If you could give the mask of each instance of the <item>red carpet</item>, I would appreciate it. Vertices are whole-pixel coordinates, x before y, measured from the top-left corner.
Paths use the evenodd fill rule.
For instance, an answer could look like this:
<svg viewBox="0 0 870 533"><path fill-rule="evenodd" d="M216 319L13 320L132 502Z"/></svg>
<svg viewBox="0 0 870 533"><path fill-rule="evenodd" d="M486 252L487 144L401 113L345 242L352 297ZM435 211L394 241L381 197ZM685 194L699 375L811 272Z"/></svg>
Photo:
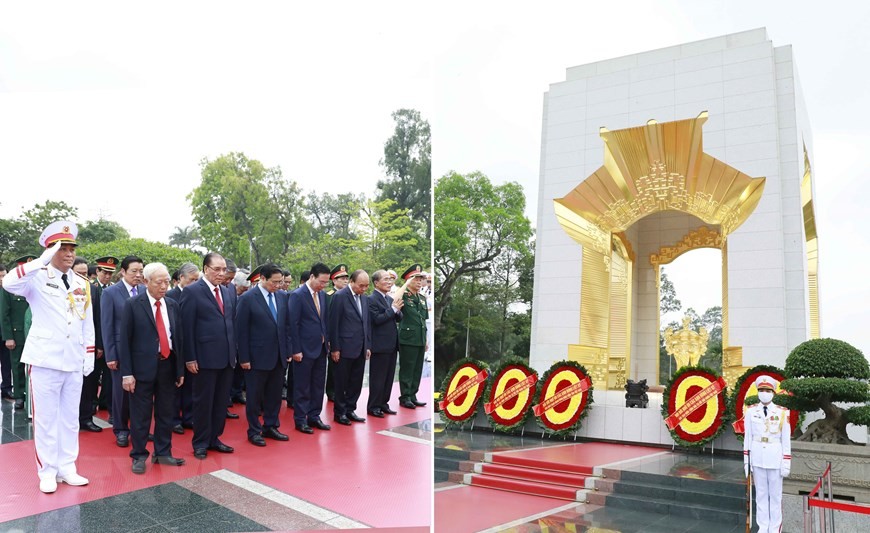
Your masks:
<svg viewBox="0 0 870 533"><path fill-rule="evenodd" d="M91 480L87 487L60 486L55 494L39 493L32 440L0 446L0 522L5 521L174 481L226 469L363 523L376 527L428 526L431 522L430 509L432 482L432 446L377 434L380 431L431 418L431 409L397 409L399 413L382 419L367 417L366 423L346 427L334 424L331 431L305 435L293 429L292 411L282 406L282 431L290 436L289 442L268 441L266 448L257 448L247 442L243 405L231 409L242 416L239 420L228 420L222 441L237 449L234 454L221 454L210 451L207 460L196 460L192 454L190 429L183 436L173 435L173 455L187 460L181 468L148 463L146 475L134 475L130 470L129 448L117 448L111 430L100 433L81 432L78 472ZM332 405L326 402L322 418L330 423ZM431 379L424 379L420 390L431 391ZM365 406L367 390L358 404ZM358 414L365 415L365 409L358 409ZM393 397L399 396L395 385Z"/></svg>

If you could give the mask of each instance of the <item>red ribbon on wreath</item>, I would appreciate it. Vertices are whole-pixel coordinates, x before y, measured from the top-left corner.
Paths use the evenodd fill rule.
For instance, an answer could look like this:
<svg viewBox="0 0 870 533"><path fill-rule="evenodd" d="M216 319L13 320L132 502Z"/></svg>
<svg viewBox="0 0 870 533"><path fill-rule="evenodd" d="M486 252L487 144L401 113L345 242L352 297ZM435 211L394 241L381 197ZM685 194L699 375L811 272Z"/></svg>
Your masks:
<svg viewBox="0 0 870 533"><path fill-rule="evenodd" d="M534 416L540 417L545 412L566 400L576 395L581 394L586 391L591 387L591 379L587 376L582 380L577 382L563 389L553 396L541 403L533 407Z"/></svg>
<svg viewBox="0 0 870 533"><path fill-rule="evenodd" d="M447 395L445 399L439 403L439 408L442 410L446 409L446 406L452 403L476 385L477 385L485 381L488 375L487 371L484 369L474 377L465 381L455 389Z"/></svg>
<svg viewBox="0 0 870 533"><path fill-rule="evenodd" d="M680 424L683 420L718 394L726 387L725 379L721 377L703 389L688 400L665 420L668 429L672 430Z"/></svg>
<svg viewBox="0 0 870 533"><path fill-rule="evenodd" d="M522 392L533 386L537 380L537 374L530 374L527 378L516 383L503 392L492 402L484 403L484 409L486 414L490 414L496 409L511 399L517 396Z"/></svg>

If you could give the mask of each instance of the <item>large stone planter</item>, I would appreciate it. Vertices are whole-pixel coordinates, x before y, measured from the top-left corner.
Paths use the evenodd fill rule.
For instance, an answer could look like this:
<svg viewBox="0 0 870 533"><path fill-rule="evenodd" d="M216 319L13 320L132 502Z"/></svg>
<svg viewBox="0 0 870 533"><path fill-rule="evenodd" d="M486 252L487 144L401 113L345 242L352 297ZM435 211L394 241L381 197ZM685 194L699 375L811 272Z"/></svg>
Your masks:
<svg viewBox="0 0 870 533"><path fill-rule="evenodd" d="M813 488L818 478L824 471L829 460L832 464L832 478L834 497L852 497L856 502L870 503L870 448L860 445L856 446L792 441L792 466L790 476L784 480L784 493L789 494L805 494Z"/></svg>

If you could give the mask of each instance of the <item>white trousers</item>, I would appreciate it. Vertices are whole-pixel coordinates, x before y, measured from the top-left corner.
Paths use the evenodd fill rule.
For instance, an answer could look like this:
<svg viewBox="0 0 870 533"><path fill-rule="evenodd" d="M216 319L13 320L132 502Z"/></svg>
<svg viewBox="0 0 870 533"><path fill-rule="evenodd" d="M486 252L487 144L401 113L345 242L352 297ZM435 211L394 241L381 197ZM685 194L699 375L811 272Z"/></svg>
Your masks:
<svg viewBox="0 0 870 533"><path fill-rule="evenodd" d="M76 473L75 463L79 449L78 435L79 429L79 422L78 418L83 376L81 372L69 372L34 366L30 366L30 384L37 466L40 479Z"/></svg>
<svg viewBox="0 0 870 533"><path fill-rule="evenodd" d="M759 533L780 533L782 522L782 477L779 469L769 469L754 467L752 475L756 491L756 522L759 528Z"/></svg>

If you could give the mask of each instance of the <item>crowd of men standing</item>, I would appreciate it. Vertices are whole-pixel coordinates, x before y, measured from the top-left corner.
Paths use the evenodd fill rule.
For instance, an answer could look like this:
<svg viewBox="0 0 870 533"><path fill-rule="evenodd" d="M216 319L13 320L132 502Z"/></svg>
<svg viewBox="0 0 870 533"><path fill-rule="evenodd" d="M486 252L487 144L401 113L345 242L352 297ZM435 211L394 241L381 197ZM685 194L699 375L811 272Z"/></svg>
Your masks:
<svg viewBox="0 0 870 533"><path fill-rule="evenodd" d="M267 446L266 440L287 441L278 416L283 398L292 409L295 429L304 434L332 430L321 415L325 393L333 403L333 421L344 426L366 422L357 412L367 360L370 364L367 415L378 417L396 413L389 404L398 357L401 407L412 409L427 405L417 398L427 341L428 307L423 286L426 274L417 263L404 271L400 288L393 270L351 271L343 263L331 269L319 261L301 275L295 287L291 273L271 263L247 273L216 252L206 254L201 266L186 262L171 273L165 264L148 263L136 256L98 258L93 265L75 255L77 229L73 223L63 220L47 227L40 239L43 255L22 257L7 271L0 265L0 324L3 397L14 402L14 409L32 409L41 491L54 492L59 481L82 486L89 481L75 472L78 442L69 431L103 431L92 419L97 409L108 411L116 445L131 448L132 472L145 473L148 441L153 441L153 463L181 466L185 460L172 455L171 436L193 429L192 447L195 458L204 459L210 451L233 453L234 449L220 440L227 418L239 418L227 408L235 402L245 404L248 442L257 447ZM49 396L42 381L32 380L32 392L25 377L25 362L32 372L45 358L27 343L37 342L43 352L48 345L62 346L51 379L65 380L62 394ZM32 315L33 325L29 339L27 329Z"/></svg>

